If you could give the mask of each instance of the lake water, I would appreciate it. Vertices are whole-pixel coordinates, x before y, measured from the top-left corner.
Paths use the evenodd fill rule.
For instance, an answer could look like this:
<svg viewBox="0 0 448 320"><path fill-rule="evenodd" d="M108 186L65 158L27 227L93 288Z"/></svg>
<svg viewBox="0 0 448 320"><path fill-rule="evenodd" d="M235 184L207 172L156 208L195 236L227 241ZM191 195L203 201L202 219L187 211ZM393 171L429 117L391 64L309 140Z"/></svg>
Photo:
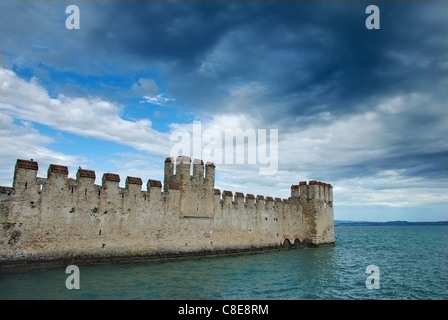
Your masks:
<svg viewBox="0 0 448 320"><path fill-rule="evenodd" d="M12 269L0 269L0 300L45 300L52 299L75 300L79 299L160 300L194 299L213 300L259 300L263 299L284 300L444 300L448 299L447 278L447 226L335 226L336 245L332 247L293 249L227 256L206 257L159 261L146 261L108 265L79 265L79 289L67 289L66 280L73 275L66 273L65 267L39 267ZM367 266L372 266L372 271L366 272Z"/></svg>

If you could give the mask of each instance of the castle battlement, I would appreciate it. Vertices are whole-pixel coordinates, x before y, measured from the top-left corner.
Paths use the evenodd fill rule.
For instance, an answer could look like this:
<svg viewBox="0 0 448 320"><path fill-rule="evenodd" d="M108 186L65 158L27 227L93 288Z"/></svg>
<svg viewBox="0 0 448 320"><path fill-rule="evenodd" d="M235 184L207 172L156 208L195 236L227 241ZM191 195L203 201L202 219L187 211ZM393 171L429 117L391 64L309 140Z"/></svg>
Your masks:
<svg viewBox="0 0 448 320"><path fill-rule="evenodd" d="M17 159L12 187L0 187L1 212L0 247L0 262L39 257L53 259L63 255L114 255L134 255L136 250L141 254L185 254L193 252L218 252L232 248L244 250L252 248L282 247L285 242L312 245L334 244L333 207L332 185L318 181L304 181L291 185L291 195L288 199L229 190L221 190L215 187L215 172L216 166L212 163L180 155L175 160L169 157L164 160L164 181L147 179L146 190L142 189L144 181L139 177L127 176L124 181L124 187L120 187L121 177L115 173L103 173L100 185L95 184L97 176L94 170L79 168L74 179L69 177L68 167L60 164L49 164L46 178L36 176L40 165L34 160Z"/></svg>

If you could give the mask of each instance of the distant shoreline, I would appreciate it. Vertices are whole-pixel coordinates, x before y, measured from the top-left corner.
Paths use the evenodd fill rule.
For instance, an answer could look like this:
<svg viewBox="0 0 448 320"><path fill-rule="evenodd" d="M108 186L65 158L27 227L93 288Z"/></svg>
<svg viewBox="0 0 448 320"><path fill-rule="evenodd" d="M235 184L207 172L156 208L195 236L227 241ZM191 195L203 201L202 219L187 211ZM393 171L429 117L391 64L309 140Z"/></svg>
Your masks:
<svg viewBox="0 0 448 320"><path fill-rule="evenodd" d="M420 222L398 221L377 222L367 221L347 221L335 220L334 223L335 226L446 226L448 225L448 221L440 221Z"/></svg>

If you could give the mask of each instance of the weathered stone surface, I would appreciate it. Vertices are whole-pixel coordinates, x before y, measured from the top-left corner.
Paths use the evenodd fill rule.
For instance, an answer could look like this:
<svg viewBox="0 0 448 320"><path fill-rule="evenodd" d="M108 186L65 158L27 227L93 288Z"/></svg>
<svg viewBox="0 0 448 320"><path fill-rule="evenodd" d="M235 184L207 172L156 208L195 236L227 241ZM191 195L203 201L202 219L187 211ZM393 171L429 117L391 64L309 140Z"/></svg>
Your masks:
<svg viewBox="0 0 448 320"><path fill-rule="evenodd" d="M0 266L29 261L60 261L65 259L96 260L107 259L111 260L204 254L240 252L288 246L314 246L334 244L333 203L332 185L318 181L300 182L291 188L291 198L283 199L246 193L215 189L215 165L186 157L180 157L175 160L166 157L163 189L161 182L149 179L146 191L141 190L142 178L128 176L124 187L119 186L120 178L117 174L105 173L102 178L102 185L95 185L95 171L79 169L75 179L67 178L68 168L60 165L50 165L48 178L37 177L38 162L17 159L12 187L0 187ZM194 175L189 174L192 166Z"/></svg>

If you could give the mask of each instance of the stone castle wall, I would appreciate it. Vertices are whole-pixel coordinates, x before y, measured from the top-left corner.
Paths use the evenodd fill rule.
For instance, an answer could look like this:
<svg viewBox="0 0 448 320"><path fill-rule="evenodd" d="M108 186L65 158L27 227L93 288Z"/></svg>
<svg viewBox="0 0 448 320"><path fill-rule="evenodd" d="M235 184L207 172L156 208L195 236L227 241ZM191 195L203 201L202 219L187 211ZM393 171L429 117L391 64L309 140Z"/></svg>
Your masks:
<svg viewBox="0 0 448 320"><path fill-rule="evenodd" d="M103 174L102 185L95 185L95 171L78 168L76 179L68 178L68 170L66 166L50 164L46 178L37 177L38 162L17 159L12 187L0 187L0 266L23 261L45 261L73 259L99 260L129 257L164 257L211 253L224 253L278 248L291 245L302 246L334 245L333 202L332 186L318 181L301 182L291 186L291 197L286 199L215 189L215 165L198 160L191 161L190 157L178 157L175 161L171 157L165 160L164 182L148 179L146 192L142 190L143 181L137 177L126 177L125 187L119 187L121 176L111 173Z"/></svg>

